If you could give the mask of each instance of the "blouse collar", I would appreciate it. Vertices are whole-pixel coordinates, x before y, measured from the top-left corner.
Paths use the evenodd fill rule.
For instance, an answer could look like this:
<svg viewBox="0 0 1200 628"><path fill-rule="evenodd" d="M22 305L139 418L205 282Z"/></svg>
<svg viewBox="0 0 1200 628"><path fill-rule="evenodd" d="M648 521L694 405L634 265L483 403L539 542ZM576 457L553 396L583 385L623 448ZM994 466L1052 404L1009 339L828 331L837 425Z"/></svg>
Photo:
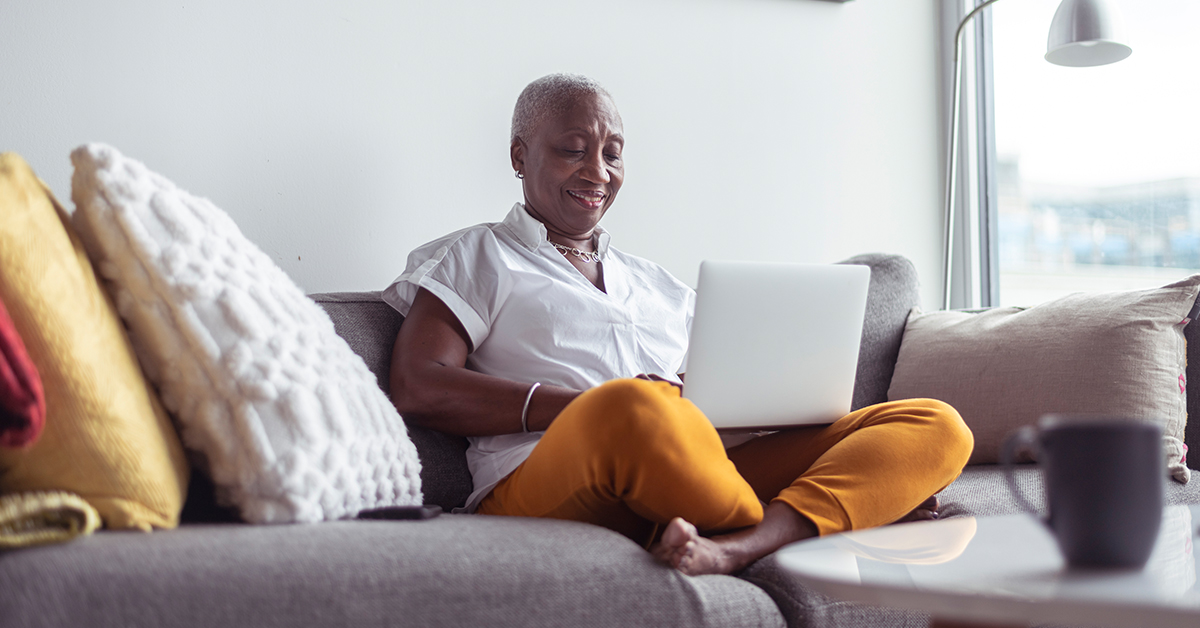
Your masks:
<svg viewBox="0 0 1200 628"><path fill-rule="evenodd" d="M523 203L517 202L513 207L502 223L509 228L523 246L532 251L544 244L548 246L547 233L546 227L539 221L528 213ZM606 255L611 235L598 224L595 229L597 244L597 251L602 258Z"/></svg>

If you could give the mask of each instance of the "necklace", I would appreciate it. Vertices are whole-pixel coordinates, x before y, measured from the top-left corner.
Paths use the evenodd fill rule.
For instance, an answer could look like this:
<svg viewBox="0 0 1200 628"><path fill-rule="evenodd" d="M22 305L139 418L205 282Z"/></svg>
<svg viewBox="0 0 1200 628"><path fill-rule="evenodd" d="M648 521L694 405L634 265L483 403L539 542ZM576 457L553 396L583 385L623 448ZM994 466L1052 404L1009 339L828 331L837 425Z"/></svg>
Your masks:
<svg viewBox="0 0 1200 628"><path fill-rule="evenodd" d="M569 254L573 255L586 263L600 263L603 257L597 252L586 252L574 247L569 247L550 241L549 242L553 247L565 255Z"/></svg>

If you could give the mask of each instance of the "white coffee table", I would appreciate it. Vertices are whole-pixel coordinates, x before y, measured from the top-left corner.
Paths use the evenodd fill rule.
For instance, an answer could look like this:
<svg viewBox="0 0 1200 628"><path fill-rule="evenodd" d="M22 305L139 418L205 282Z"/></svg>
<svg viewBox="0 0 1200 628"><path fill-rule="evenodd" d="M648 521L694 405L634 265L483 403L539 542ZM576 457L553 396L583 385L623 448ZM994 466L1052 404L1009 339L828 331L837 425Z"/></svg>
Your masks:
<svg viewBox="0 0 1200 628"><path fill-rule="evenodd" d="M810 588L836 598L930 613L938 623L1014 624L1047 623L1118 628L1146 626L1192 628L1200 627L1200 589L1196 584L1200 550L1194 542L1200 518L1200 506L1167 506L1159 538L1146 568L1134 571L1068 571L1052 536L1042 524L1029 515L947 519L942 521L901 524L807 540L789 545L777 552L780 563Z"/></svg>

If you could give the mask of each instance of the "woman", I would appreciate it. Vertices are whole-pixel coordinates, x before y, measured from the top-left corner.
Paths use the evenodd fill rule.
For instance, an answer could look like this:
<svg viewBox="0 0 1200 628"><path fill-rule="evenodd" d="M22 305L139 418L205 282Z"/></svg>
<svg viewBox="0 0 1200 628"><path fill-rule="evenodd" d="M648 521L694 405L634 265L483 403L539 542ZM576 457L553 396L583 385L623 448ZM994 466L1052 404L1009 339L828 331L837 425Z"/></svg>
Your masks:
<svg viewBox="0 0 1200 628"><path fill-rule="evenodd" d="M394 403L406 419L437 430L469 437L468 461L476 487L465 508L487 514L564 518L603 525L646 545L659 558L686 574L732 573L789 542L816 535L885 524L904 518L936 518L936 493L955 479L972 451L971 434L953 408L933 400L894 402L856 411L831 425L783 430L725 449L720 436L694 405L679 396L682 368L695 293L656 264L618 251L599 224L623 184L623 124L611 97L595 81L575 75L550 75L531 83L520 95L513 116L510 158L525 195L503 221L467 228L420 247L409 255L407 270L384 292L384 299L406 316L393 349L390 387Z"/></svg>

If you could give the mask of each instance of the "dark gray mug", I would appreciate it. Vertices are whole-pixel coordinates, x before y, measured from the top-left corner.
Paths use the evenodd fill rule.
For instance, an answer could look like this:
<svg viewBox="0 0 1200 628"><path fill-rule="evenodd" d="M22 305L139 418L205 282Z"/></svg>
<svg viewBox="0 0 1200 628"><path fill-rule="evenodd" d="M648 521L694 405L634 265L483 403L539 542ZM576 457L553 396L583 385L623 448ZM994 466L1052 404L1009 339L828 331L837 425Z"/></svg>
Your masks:
<svg viewBox="0 0 1200 628"><path fill-rule="evenodd" d="M1164 483L1166 474L1161 427L1152 423L1115 417L1068 415L1046 415L1040 420L1037 427L1026 426L1009 436L1002 447L1001 458L1010 490L1021 506L1031 513L1038 513L1020 491L1013 476L1013 464L1020 451L1033 451L1043 471L1049 514L1045 522L1054 535L1069 565L1076 567L1106 567L1139 568L1145 564L1153 548L1161 523L1164 504Z"/></svg>

